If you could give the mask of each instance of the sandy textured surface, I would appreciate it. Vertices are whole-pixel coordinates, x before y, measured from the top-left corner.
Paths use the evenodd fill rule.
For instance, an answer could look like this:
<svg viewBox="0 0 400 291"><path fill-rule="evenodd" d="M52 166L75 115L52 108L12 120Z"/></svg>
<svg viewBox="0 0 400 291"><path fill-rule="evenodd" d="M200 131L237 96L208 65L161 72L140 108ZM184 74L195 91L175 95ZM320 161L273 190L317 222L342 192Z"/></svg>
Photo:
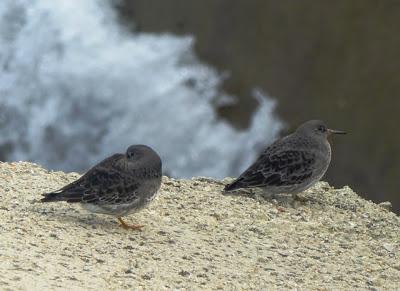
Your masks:
<svg viewBox="0 0 400 291"><path fill-rule="evenodd" d="M160 196L148 208L137 214L127 217L126 221L146 224L142 232L121 229L113 217L89 214L78 206L65 203L42 204L37 202L42 192L54 190L79 177L76 173L49 172L36 165L22 162L12 164L0 163L0 258L0 290L72 289L77 290L120 290L128 288L157 290L162 289L222 289L226 290L257 289L289 289L335 290L339 289L384 290L395 290L400 288L400 218L382 207L362 199L349 188L333 189L326 183L321 183L301 195L309 201L297 202L286 196L266 200L259 197L221 196L222 182L204 179L182 180L164 178Z"/></svg>

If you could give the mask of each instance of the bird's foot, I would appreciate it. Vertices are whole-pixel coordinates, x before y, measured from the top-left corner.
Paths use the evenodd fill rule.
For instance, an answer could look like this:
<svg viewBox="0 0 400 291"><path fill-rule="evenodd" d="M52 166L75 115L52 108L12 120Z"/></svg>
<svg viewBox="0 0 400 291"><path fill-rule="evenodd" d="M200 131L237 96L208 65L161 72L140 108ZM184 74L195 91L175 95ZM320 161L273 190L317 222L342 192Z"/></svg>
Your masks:
<svg viewBox="0 0 400 291"><path fill-rule="evenodd" d="M298 195L299 194L293 194L292 196L294 201L296 201L303 202L303 203L308 201L309 199L306 198L306 197Z"/></svg>
<svg viewBox="0 0 400 291"><path fill-rule="evenodd" d="M130 224L125 223L122 219L122 218L119 217L118 219L120 223L120 226L125 229L142 230L140 229L144 227L144 225L134 224L128 225Z"/></svg>
<svg viewBox="0 0 400 291"><path fill-rule="evenodd" d="M286 209L284 207L276 205L276 210L277 208L278 212L286 212Z"/></svg>

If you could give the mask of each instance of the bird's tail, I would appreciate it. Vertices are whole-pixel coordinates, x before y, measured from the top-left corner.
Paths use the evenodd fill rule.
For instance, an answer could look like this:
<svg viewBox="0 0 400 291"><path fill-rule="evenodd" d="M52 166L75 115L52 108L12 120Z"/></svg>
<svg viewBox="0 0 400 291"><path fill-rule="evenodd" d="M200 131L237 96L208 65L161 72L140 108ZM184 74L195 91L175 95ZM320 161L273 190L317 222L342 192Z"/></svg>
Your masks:
<svg viewBox="0 0 400 291"><path fill-rule="evenodd" d="M229 184L227 184L224 188L224 192L227 192L239 189L241 187L240 183L241 182L237 180Z"/></svg>
<svg viewBox="0 0 400 291"><path fill-rule="evenodd" d="M43 202L50 202L63 201L64 199L62 193L58 192L53 192L49 193L45 193L41 195L44 196L40 201Z"/></svg>

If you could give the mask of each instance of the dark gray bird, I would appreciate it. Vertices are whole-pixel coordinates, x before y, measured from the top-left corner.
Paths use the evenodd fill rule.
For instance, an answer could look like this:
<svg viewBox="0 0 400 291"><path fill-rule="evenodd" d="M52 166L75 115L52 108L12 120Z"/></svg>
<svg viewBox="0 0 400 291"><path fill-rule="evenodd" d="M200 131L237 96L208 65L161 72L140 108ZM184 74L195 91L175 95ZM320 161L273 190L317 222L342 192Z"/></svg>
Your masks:
<svg viewBox="0 0 400 291"><path fill-rule="evenodd" d="M331 148L327 138L332 134L346 134L343 131L328 129L324 122L319 120L311 120L303 124L293 133L281 139L276 141L268 147L255 162L232 183L225 186L224 191L230 191L242 188L262 187L268 193L273 195L281 193L294 195L303 191L310 187L322 178L328 168L331 158Z"/></svg>
<svg viewBox="0 0 400 291"><path fill-rule="evenodd" d="M116 217L124 228L140 229L143 225L129 225L124 222L121 217L125 216L138 211L147 205L156 195L161 185L162 173L162 165L160 157L154 150L147 146L143 145L132 145L127 150L125 154L115 154L96 165L80 178L57 191L43 194L42 202L48 202L65 201L71 203L79 203L86 209L91 212L112 215Z"/></svg>

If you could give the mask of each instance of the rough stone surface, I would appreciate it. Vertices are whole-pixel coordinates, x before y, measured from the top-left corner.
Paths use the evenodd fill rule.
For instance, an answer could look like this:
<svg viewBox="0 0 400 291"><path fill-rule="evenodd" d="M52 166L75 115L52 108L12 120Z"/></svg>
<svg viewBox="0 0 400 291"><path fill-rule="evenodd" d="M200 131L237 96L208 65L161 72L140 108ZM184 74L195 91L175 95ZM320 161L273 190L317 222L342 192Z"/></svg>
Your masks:
<svg viewBox="0 0 400 291"><path fill-rule="evenodd" d="M42 192L54 190L80 177L77 173L50 172L34 164L21 162L17 163L0 163L0 290L47 290L62 289L85 290L117 290L132 288L136 290L185 289L227 290L240 289L299 289L326 290L351 289L374 290L398 290L400 286L400 218L384 208L362 199L348 187L333 189L323 181L301 195L301 201L294 201L285 195L264 199L257 192L249 193L250 197L221 195L222 185L232 180L216 181L204 177L190 180L177 180L164 177L160 195L148 208L135 215L127 217L126 221L146 224L142 231L124 230L118 226L116 219L108 216L89 214L78 206L65 203L42 204L37 202Z"/></svg>

